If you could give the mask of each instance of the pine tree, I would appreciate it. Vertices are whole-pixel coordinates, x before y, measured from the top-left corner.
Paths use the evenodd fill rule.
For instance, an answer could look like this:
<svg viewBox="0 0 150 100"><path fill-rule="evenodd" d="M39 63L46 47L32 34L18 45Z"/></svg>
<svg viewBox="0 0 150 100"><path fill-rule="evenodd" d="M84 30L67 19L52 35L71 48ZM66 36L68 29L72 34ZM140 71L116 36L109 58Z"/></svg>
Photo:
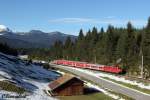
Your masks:
<svg viewBox="0 0 150 100"><path fill-rule="evenodd" d="M133 66L133 62L135 55L135 49L136 41L135 40L134 29L131 23L132 22L128 22L127 27L127 50L126 48L127 52L127 56L128 62L127 60L128 64L127 66Z"/></svg>
<svg viewBox="0 0 150 100"><path fill-rule="evenodd" d="M145 31L143 35L142 44L142 51L144 58L144 64L145 70L146 68L149 72L150 75L150 62L149 64L150 60L150 17L148 20L148 23L146 27Z"/></svg>
<svg viewBox="0 0 150 100"><path fill-rule="evenodd" d="M75 59L78 60L82 61L86 61L87 57L84 55L87 55L87 50L86 46L87 44L85 38L87 38L82 35L83 33L84 32L80 30L79 34L75 48L77 50L75 51L76 55ZM81 39L81 37L82 37L82 38Z"/></svg>
<svg viewBox="0 0 150 100"><path fill-rule="evenodd" d="M106 60L107 58L106 63L112 63L113 57L115 51L114 42L114 34L115 36L114 31L114 27L110 25L109 24L107 31L107 32L105 36L105 50Z"/></svg>
<svg viewBox="0 0 150 100"><path fill-rule="evenodd" d="M120 38L119 38L116 50L117 58L120 59L120 57L123 65L123 67L124 67L128 68L126 67L127 65L127 51L128 47L127 42L127 33L121 33Z"/></svg>
<svg viewBox="0 0 150 100"><path fill-rule="evenodd" d="M64 58L69 59L70 58L71 59L72 58L73 50L73 43L70 37L67 37L66 41L65 42L63 53Z"/></svg>
<svg viewBox="0 0 150 100"><path fill-rule="evenodd" d="M101 40L103 37L104 33L104 29L102 27L99 34L98 40Z"/></svg>
<svg viewBox="0 0 150 100"><path fill-rule="evenodd" d="M58 59L62 58L63 51L62 53L62 51L63 45L61 41L56 41L53 47L52 46L53 50L53 51L52 55L56 58L54 59Z"/></svg>
<svg viewBox="0 0 150 100"><path fill-rule="evenodd" d="M96 27L93 27L91 34L91 43L92 41L94 46L98 40L98 32Z"/></svg>
<svg viewBox="0 0 150 100"><path fill-rule="evenodd" d="M105 64L103 63L105 63L104 58L105 58L104 51L105 53L104 48L105 43L104 40L104 34L105 36L104 30L102 27L101 30L98 35L99 35L98 38L98 40L95 48L96 52L97 57L96 55L97 63Z"/></svg>
<svg viewBox="0 0 150 100"><path fill-rule="evenodd" d="M79 34L78 39L81 40L84 38L83 30L81 28Z"/></svg>

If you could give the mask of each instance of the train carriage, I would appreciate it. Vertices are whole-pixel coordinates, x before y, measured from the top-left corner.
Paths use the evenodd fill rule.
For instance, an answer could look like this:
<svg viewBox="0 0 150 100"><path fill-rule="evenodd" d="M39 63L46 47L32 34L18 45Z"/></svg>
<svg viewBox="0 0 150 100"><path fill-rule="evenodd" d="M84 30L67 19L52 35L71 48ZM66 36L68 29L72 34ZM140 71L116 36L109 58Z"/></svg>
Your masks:
<svg viewBox="0 0 150 100"><path fill-rule="evenodd" d="M113 73L117 73L117 74L122 72L122 69L118 67L120 66L109 66L96 64L92 64L85 62L74 61L64 60L56 60L52 62L59 65L71 66L70 67L84 68L89 69L102 71L107 72Z"/></svg>

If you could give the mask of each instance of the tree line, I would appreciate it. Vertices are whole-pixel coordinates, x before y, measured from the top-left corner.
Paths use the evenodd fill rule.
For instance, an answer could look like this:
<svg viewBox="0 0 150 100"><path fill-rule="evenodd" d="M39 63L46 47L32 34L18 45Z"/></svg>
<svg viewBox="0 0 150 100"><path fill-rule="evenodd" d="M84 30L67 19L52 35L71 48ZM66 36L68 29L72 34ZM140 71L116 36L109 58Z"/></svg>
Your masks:
<svg viewBox="0 0 150 100"><path fill-rule="evenodd" d="M81 61L87 61L87 62L103 64L110 65L119 64L122 68L127 70L128 74L140 75L141 62L141 58L143 54L144 62L144 73L146 77L150 77L150 26L150 19L149 17L147 25L143 28L142 29L138 29L133 26L131 22L128 22L126 28L117 28L111 25L109 25L105 32L103 28L100 29L100 31L95 27L94 27L87 32L85 33L84 34L82 29L80 30L79 35L76 41L72 41L70 37L69 36L63 44L61 41L56 41L54 45L51 48L42 50L40 52L38 51L34 52L37 54L31 54L30 56L31 58L38 57L39 59L44 58L51 60L58 59L63 59Z"/></svg>
<svg viewBox="0 0 150 100"><path fill-rule="evenodd" d="M0 43L0 52L10 55L17 56L18 54L18 53L17 49L12 48L5 43L3 44L4 43Z"/></svg>

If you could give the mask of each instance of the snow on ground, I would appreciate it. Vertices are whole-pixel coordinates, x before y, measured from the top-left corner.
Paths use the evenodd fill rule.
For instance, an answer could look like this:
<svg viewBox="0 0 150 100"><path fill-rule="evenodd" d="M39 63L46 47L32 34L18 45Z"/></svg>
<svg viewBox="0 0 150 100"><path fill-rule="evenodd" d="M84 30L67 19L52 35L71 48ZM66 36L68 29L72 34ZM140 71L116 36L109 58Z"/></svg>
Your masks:
<svg viewBox="0 0 150 100"><path fill-rule="evenodd" d="M126 83L133 85L137 85L138 87L146 89L150 89L150 84L148 85L144 85L144 84L140 82L140 83L136 81L127 80L123 77L120 77L108 74L100 73L95 74L100 77L107 77L114 80Z"/></svg>
<svg viewBox="0 0 150 100"><path fill-rule="evenodd" d="M53 80L59 77L61 75L52 71L49 71L44 69L40 66L32 64L30 64L17 58L17 57L6 55L2 53L0 53L0 81L2 81L7 80L12 82L19 86L25 88L28 92L28 94L25 99L21 98L24 100L53 100L53 99L55 100L55 98L53 98L47 95L43 90L47 90L48 88L48 83ZM0 99L2 99L2 96L6 94L11 95L19 95L14 92L10 92L2 90L0 90ZM18 98L19 100L21 99L19 98ZM13 100L12 97L11 99ZM14 99L16 100L16 98Z"/></svg>
<svg viewBox="0 0 150 100"><path fill-rule="evenodd" d="M59 70L57 70L55 71L63 75L66 73Z"/></svg>
<svg viewBox="0 0 150 100"><path fill-rule="evenodd" d="M7 100L9 99L9 100L15 100L15 98L14 98L15 96L19 96L17 93L14 92L8 92L8 91L0 90L0 100L5 100L7 95ZM20 95L20 97L22 97L23 98L25 94ZM9 96L9 97L8 97ZM11 97L10 96L11 96ZM13 97L12 97L13 96ZM5 99L4 98L5 98ZM21 99L21 98L20 98Z"/></svg>
<svg viewBox="0 0 150 100"><path fill-rule="evenodd" d="M103 89L96 85L92 84L89 82L87 82L85 81L86 84L84 85L88 85L86 86L96 89L100 91L106 95L107 95L114 99L119 100L126 100L122 98L117 95L113 94L109 92L104 89Z"/></svg>
<svg viewBox="0 0 150 100"><path fill-rule="evenodd" d="M33 95L29 94L18 94L14 92L10 92L2 90L0 92L0 100L58 100L55 98L53 98L47 95L43 94L43 92L39 92L39 91L35 93L31 94Z"/></svg>
<svg viewBox="0 0 150 100"><path fill-rule="evenodd" d="M34 81L28 81L31 83L37 86L39 89L34 92L33 95L27 96L26 99L31 100L56 100L56 98L50 98L50 96L46 94L45 93L43 90L49 90L48 85L48 83L41 83Z"/></svg>
<svg viewBox="0 0 150 100"><path fill-rule="evenodd" d="M109 74L100 72L95 72L90 70L77 68L70 67L68 68L72 68L72 69L80 71L85 73L88 74L92 75L96 77L102 78L103 77L107 77L114 80L126 83L133 85L135 85L141 88L148 89L150 89L150 83L149 85L145 85L142 83L140 83L136 81L127 80L123 77L121 77Z"/></svg>

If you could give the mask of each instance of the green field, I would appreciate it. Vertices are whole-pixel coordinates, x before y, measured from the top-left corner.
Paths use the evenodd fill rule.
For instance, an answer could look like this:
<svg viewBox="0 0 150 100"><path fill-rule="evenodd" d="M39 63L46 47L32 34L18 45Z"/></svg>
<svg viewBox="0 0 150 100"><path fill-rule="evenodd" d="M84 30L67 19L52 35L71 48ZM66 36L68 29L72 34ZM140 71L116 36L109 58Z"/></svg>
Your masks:
<svg viewBox="0 0 150 100"><path fill-rule="evenodd" d="M115 100L110 97L102 93L94 93L92 94L85 95L73 96L63 96L57 97L61 100Z"/></svg>

